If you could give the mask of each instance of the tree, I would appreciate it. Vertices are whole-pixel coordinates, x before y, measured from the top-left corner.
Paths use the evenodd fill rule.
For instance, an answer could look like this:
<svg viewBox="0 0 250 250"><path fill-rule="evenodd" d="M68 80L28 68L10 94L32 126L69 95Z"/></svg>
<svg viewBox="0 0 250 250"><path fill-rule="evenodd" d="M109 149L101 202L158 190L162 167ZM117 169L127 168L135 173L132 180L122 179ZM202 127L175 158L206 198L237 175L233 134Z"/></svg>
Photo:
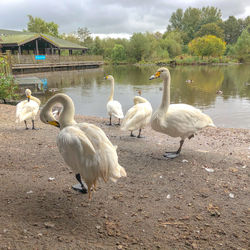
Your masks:
<svg viewBox="0 0 250 250"><path fill-rule="evenodd" d="M236 45L235 43L234 52L237 58L239 58L240 61L250 61L250 24L242 33L238 39Z"/></svg>
<svg viewBox="0 0 250 250"><path fill-rule="evenodd" d="M209 7L203 7L201 10L201 25L212 23L217 23L221 22L221 10L211 6L212 7L207 6Z"/></svg>
<svg viewBox="0 0 250 250"><path fill-rule="evenodd" d="M124 49L123 45L119 44L115 44L114 48L112 49L112 53L111 57L113 62L117 63L118 62L124 61L126 59L126 55L125 48Z"/></svg>
<svg viewBox="0 0 250 250"><path fill-rule="evenodd" d="M193 8L189 7L184 13L183 20L182 18L183 24L183 31L185 32L187 36L187 40L184 41L185 43L186 44L193 39L196 32L200 29L201 23L201 10L196 8Z"/></svg>
<svg viewBox="0 0 250 250"><path fill-rule="evenodd" d="M226 43L221 39L217 37L210 35L205 36L196 38L193 40L188 44L189 50L192 54L200 56L220 56L224 54L226 47Z"/></svg>
<svg viewBox="0 0 250 250"><path fill-rule="evenodd" d="M173 28L175 30L182 30L183 28L183 10L179 8L180 9L175 10L177 11L175 12L171 15L170 20L169 20L171 24L171 28Z"/></svg>
<svg viewBox="0 0 250 250"><path fill-rule="evenodd" d="M130 58L135 60L137 62L142 61L140 60L145 59L148 54L148 52L150 49L150 45L149 41L144 34L140 33L134 33L131 38L130 41L129 48L129 52Z"/></svg>
<svg viewBox="0 0 250 250"><path fill-rule="evenodd" d="M219 27L216 23L209 23L202 25L200 29L195 35L195 37L201 37L207 35L213 35L222 39L224 38L224 34L223 29Z"/></svg>
<svg viewBox="0 0 250 250"><path fill-rule="evenodd" d="M224 21L223 25L225 36L225 41L230 44L232 44L236 42L242 31L240 23L234 16L229 16L229 18L225 21Z"/></svg>
<svg viewBox="0 0 250 250"><path fill-rule="evenodd" d="M28 15L29 21L27 25L28 30L29 32L42 33L50 35L57 37L58 37L58 28L59 26L53 22L47 22L40 18L35 17L35 18L30 15Z"/></svg>
<svg viewBox="0 0 250 250"><path fill-rule="evenodd" d="M91 33L88 29L87 27L81 28L80 26L77 31L77 35L79 40L84 44L85 40L91 37Z"/></svg>

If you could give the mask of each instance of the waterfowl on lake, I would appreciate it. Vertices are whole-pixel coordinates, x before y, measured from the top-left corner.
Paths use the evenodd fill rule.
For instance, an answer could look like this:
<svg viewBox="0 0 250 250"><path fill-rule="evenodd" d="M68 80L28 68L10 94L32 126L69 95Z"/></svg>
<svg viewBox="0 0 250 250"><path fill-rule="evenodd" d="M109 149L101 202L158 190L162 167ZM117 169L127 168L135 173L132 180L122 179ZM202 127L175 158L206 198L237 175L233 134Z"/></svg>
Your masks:
<svg viewBox="0 0 250 250"><path fill-rule="evenodd" d="M96 183L101 177L106 183L109 179L115 182L118 178L127 176L124 168L119 165L116 149L117 147L113 146L103 131L98 127L92 124L86 123L76 123L74 116L75 111L74 104L71 98L64 94L57 94L50 98L41 111L40 116L41 121L47 124L53 125L60 128L60 132L57 137L57 145L62 156L67 165L69 165L76 175L76 179L80 182L80 187L73 186L73 188L81 190L84 194L87 191L82 182L81 176L88 186L89 199L91 199L91 188L96 189ZM60 103L63 107L58 120L57 122L52 113L52 108L56 103Z"/></svg>
<svg viewBox="0 0 250 250"><path fill-rule="evenodd" d="M205 127L210 126L215 127L215 126L211 118L200 110L190 105L184 104L170 104L170 86L171 78L170 73L168 69L164 67L158 69L156 73L150 77L150 80L155 79L159 77L163 79L163 89L162 102L160 106L154 113L151 120L151 127L155 130L162 133L166 134L172 137L180 137L181 139L179 149L175 152L166 152L165 157L170 158L175 158L180 154L183 143L186 138L191 139L197 131Z"/></svg>
<svg viewBox="0 0 250 250"><path fill-rule="evenodd" d="M121 125L121 130L126 131L131 131L131 132L130 136L134 138L133 131L139 129L139 133L137 137L140 138L141 136L141 131L150 121L150 120L152 113L152 108L150 103L144 98L140 96L135 96L134 99L134 106L129 109L126 114Z"/></svg>
<svg viewBox="0 0 250 250"><path fill-rule="evenodd" d="M223 91L219 90L216 92L216 94L221 95L223 94Z"/></svg>
<svg viewBox="0 0 250 250"><path fill-rule="evenodd" d="M109 75L103 78L106 80L109 80L111 83L111 91L109 99L108 98L107 109L108 114L110 117L110 121L109 125L112 125L111 121L112 117L113 116L119 119L118 125L120 125L120 119L124 118L124 114L123 113L121 104L118 101L114 100L113 101L114 91L114 79L112 75Z"/></svg>
<svg viewBox="0 0 250 250"><path fill-rule="evenodd" d="M195 82L191 79L189 79L184 82L188 83L192 83Z"/></svg>
<svg viewBox="0 0 250 250"><path fill-rule="evenodd" d="M31 119L32 121L32 129L34 130L35 128L34 123L35 117L39 110L40 102L41 101L37 98L31 95L31 90L26 88L25 93L27 100L24 100L20 102L16 105L16 122L20 122L24 121L26 130L28 129L27 122L27 120Z"/></svg>

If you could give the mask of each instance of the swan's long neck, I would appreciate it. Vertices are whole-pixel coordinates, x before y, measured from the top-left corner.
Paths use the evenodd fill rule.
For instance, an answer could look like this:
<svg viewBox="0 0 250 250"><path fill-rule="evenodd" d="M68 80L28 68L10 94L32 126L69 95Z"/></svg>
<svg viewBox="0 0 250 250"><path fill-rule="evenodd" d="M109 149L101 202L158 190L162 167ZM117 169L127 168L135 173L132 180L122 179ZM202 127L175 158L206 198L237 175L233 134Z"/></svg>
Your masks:
<svg viewBox="0 0 250 250"><path fill-rule="evenodd" d="M163 79L163 89L162 102L160 108L166 110L167 110L170 104L170 83L171 79L170 78L170 74L168 77Z"/></svg>
<svg viewBox="0 0 250 250"><path fill-rule="evenodd" d="M111 91L108 101L112 101L113 100L114 92L114 79L111 79Z"/></svg>
<svg viewBox="0 0 250 250"><path fill-rule="evenodd" d="M63 107L62 111L59 117L60 128L61 130L65 127L75 124L76 124L75 120L74 119L75 110L73 100L72 102L71 98L64 94L57 94L48 101L46 105L43 109L45 109L44 112L51 112L52 108L56 103L60 103Z"/></svg>
<svg viewBox="0 0 250 250"><path fill-rule="evenodd" d="M41 103L39 99L31 95L30 97L31 98L29 99L34 101L40 106Z"/></svg>

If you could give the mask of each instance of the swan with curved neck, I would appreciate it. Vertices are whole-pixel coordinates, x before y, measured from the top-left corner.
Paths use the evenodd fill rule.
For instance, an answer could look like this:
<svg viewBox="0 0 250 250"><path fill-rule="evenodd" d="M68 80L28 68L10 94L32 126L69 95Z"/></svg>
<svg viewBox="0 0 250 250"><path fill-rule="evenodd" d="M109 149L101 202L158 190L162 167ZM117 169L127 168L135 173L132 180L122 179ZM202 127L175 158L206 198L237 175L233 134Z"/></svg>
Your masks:
<svg viewBox="0 0 250 250"><path fill-rule="evenodd" d="M120 119L124 118L124 114L123 113L121 104L118 101L114 100L113 101L114 93L114 79L112 75L109 75L104 77L105 80L109 80L111 84L111 90L107 105L107 111L110 118L110 121L109 125L112 125L111 121L112 117L113 116L119 119L118 125L120 125Z"/></svg>
<svg viewBox="0 0 250 250"><path fill-rule="evenodd" d="M131 131L130 136L134 138L133 131L134 130L139 129L139 133L137 137L137 138L141 138L141 131L150 121L150 120L152 113L152 108L150 103L144 98L140 96L135 96L134 99L134 106L130 108L127 112L123 121L121 125L121 130L126 131Z"/></svg>
<svg viewBox="0 0 250 250"><path fill-rule="evenodd" d="M150 80L158 78L163 78L163 90L162 101L160 106L155 112L152 117L151 122L151 127L155 130L162 133L166 134L172 137L180 137L181 139L179 149L175 152L166 152L165 157L169 158L173 158L177 157L180 153L185 139L187 138L191 139L197 131L208 126L216 127L215 126L211 118L200 110L190 105L184 104L170 104L170 86L171 78L170 73L168 69L164 67L158 69L156 73L150 77Z"/></svg>
<svg viewBox="0 0 250 250"><path fill-rule="evenodd" d="M27 120L30 119L32 120L32 129L35 130L35 126L34 123L35 117L39 110L40 102L41 101L37 98L31 95L31 90L26 88L25 93L27 100L22 101L17 104L16 109L16 122L19 122L24 121L25 125L25 129L27 130L28 128L27 124Z"/></svg>
<svg viewBox="0 0 250 250"><path fill-rule="evenodd" d="M80 190L84 193L86 193L86 189L81 179L82 177L88 188L89 199L91 199L91 188L96 189L96 184L98 180L102 178L105 182L109 180L115 181L121 177L125 177L126 173L125 169L119 165L116 149L117 147L113 146L103 131L98 127L92 124L86 123L77 123L74 119L75 108L72 99L68 96L64 94L57 94L50 98L41 111L40 116L42 122L61 128L57 138L57 145L62 156L67 165L69 165L76 175L76 179L80 182ZM63 107L59 117L59 122L55 119L52 112L52 108L56 103L60 103Z"/></svg>

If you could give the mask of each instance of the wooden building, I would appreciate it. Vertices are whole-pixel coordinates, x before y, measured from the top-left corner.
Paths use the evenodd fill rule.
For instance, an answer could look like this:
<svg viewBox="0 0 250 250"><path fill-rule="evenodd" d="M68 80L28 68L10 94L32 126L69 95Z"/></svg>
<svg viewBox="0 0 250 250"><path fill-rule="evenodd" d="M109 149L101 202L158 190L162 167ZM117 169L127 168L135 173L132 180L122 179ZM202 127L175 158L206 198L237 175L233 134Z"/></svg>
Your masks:
<svg viewBox="0 0 250 250"><path fill-rule="evenodd" d="M62 50L68 50L69 55L71 55L73 50L80 51L83 55L87 50L87 48L69 41L54 37L50 35L37 33L8 30L0 29L0 52L4 53L8 50L10 50L12 54L27 54L44 55L48 54L50 55L56 54L60 54Z"/></svg>

